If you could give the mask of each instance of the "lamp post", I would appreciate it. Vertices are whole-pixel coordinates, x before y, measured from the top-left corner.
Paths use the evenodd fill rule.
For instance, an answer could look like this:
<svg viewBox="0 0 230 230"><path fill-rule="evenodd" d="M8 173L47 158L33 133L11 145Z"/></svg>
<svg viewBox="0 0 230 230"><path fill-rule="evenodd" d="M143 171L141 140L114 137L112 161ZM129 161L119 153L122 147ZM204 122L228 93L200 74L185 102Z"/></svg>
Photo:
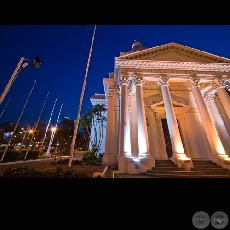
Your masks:
<svg viewBox="0 0 230 230"><path fill-rule="evenodd" d="M10 88L15 80L20 71L25 68L28 64L29 63L24 61L31 61L30 59L22 57L19 61L14 71L3 92L0 97L0 104L2 103L6 95L10 89ZM40 59L38 56L36 56L33 61L32 64L33 67L35 68L39 68L41 64Z"/></svg>
<svg viewBox="0 0 230 230"><path fill-rule="evenodd" d="M49 94L49 92L48 92L45 100L42 108L40 112L39 118L38 119L34 128L34 133L36 131L38 124L39 123L42 112L46 103L47 98ZM34 136L33 134L32 136L29 143L29 147L28 147L25 155L23 160L25 161L27 157L29 150L31 144Z"/></svg>
<svg viewBox="0 0 230 230"><path fill-rule="evenodd" d="M51 130L52 134L51 132L51 136L49 144L47 151L44 155L45 156L50 156L51 155L50 152L51 146L53 141L54 135L56 131L56 127L52 127Z"/></svg>
<svg viewBox="0 0 230 230"><path fill-rule="evenodd" d="M56 132L59 119L60 114L62 109L63 103L60 108L59 113L57 119L56 126L51 128L52 133L50 141L49 146L46 153L43 155L47 156L50 156L50 151L51 145L53 141L55 133Z"/></svg>

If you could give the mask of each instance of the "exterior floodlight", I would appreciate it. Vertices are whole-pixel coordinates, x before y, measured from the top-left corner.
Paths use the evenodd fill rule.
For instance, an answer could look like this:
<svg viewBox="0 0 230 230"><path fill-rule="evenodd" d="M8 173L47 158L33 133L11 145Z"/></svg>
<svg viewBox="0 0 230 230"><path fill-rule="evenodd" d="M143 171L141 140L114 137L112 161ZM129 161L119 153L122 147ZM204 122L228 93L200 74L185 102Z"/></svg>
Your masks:
<svg viewBox="0 0 230 230"><path fill-rule="evenodd" d="M38 68L40 67L41 63L39 56L36 56L34 59L33 63L32 64L33 67Z"/></svg>
<svg viewBox="0 0 230 230"><path fill-rule="evenodd" d="M134 158L133 161L135 162L139 162L139 158Z"/></svg>
<svg viewBox="0 0 230 230"><path fill-rule="evenodd" d="M14 71L3 92L0 97L0 104L2 103L6 95L10 89L13 83L17 77L17 76L21 70L25 68L25 67L29 65L27 64L29 63L23 61L31 61L31 60L27 58L21 57L21 58L18 63L17 66ZM36 68L39 68L41 64L40 59L38 56L36 56L33 61L32 66Z"/></svg>
<svg viewBox="0 0 230 230"><path fill-rule="evenodd" d="M28 67L28 63L26 62L22 64L21 67L22 68L24 69L27 65Z"/></svg>

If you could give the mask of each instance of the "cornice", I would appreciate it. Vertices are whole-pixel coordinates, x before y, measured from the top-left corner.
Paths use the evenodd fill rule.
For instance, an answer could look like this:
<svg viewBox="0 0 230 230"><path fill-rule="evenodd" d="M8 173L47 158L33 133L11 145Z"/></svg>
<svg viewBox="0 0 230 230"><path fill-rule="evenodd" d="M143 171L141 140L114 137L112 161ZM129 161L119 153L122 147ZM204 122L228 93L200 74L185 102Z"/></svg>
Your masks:
<svg viewBox="0 0 230 230"><path fill-rule="evenodd" d="M190 62L186 62L168 61L164 61L142 60L127 60L115 58L115 63L117 67L119 66L121 73L124 72L130 72L143 71L151 73L167 73L164 71L169 71L174 74L190 74L194 72L195 71L197 75L198 74L219 74L221 75L226 74L230 72L230 63L210 63Z"/></svg>
<svg viewBox="0 0 230 230"><path fill-rule="evenodd" d="M131 53L127 53L118 57L121 59L148 59L152 57L156 57L156 56L170 52L174 52L188 57L195 58L200 61L203 62L212 63L210 62L219 63L230 63L230 59L223 57L218 56L207 52L196 49L173 42L159 46L157 46L139 51L138 51Z"/></svg>
<svg viewBox="0 0 230 230"><path fill-rule="evenodd" d="M154 68L158 68L181 69L186 69L191 68L198 69L207 70L209 71L214 69L230 71L230 64L228 63L206 63L206 64L198 62L187 62L167 61L161 61L141 60L125 60L115 59L116 65L120 65L118 66L123 68L134 67L132 68L136 67L149 68L151 67Z"/></svg>

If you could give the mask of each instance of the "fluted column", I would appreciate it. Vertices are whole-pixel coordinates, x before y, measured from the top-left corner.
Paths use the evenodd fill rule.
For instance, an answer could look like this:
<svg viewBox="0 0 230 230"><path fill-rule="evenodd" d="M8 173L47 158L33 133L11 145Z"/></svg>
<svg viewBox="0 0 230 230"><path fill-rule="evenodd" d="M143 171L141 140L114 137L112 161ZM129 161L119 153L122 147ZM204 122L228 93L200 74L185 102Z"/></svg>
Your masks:
<svg viewBox="0 0 230 230"><path fill-rule="evenodd" d="M136 94L134 90L133 89L130 93L130 102L131 112L130 116L131 120L131 133L130 131L131 139L131 148L132 156L137 159L139 151L138 144L138 124L137 109L136 98ZM134 82L132 78L130 86L131 84L131 90L133 87Z"/></svg>
<svg viewBox="0 0 230 230"><path fill-rule="evenodd" d="M206 133L209 143L213 153L213 161L216 162L217 160L217 155L221 154L225 154L225 152L222 144L218 135L217 131L212 122L209 114L204 100L201 94L199 87L199 83L200 79L195 77L190 77L189 85L194 96L199 112L201 117L202 123Z"/></svg>
<svg viewBox="0 0 230 230"><path fill-rule="evenodd" d="M141 76L134 76L134 81L136 85L136 101L137 113L138 131L138 140L139 156L142 156L149 155L149 144L148 139L147 128L145 112L143 96L143 92L142 87L143 77Z"/></svg>
<svg viewBox="0 0 230 230"><path fill-rule="evenodd" d="M157 84L161 87L163 99L165 107L166 113L167 122L171 140L173 152L173 156L172 159L177 158L178 154L184 154L184 149L180 134L176 118L175 113L173 107L172 101L168 87L168 83L169 77L165 75L162 75L158 81Z"/></svg>
<svg viewBox="0 0 230 230"><path fill-rule="evenodd" d="M115 138L114 153L116 157L115 158L115 162L116 164L118 160L117 157L119 153L119 144L120 128L120 91L119 91L120 89L118 85L116 85L116 92L115 96L116 98L115 119Z"/></svg>
<svg viewBox="0 0 230 230"><path fill-rule="evenodd" d="M215 122L215 126L218 133L220 139L225 150L226 154L230 154L230 137L228 132L226 128L223 120L219 112L214 100L215 96L215 94L214 93L210 93L205 96L205 97L207 104L209 107L213 116Z"/></svg>
<svg viewBox="0 0 230 230"><path fill-rule="evenodd" d="M217 91L220 99L226 112L229 119L230 119L230 98L228 94L225 89L227 81L224 76L221 80L216 78L214 84L213 84Z"/></svg>
<svg viewBox="0 0 230 230"><path fill-rule="evenodd" d="M128 93L128 84L129 76L125 75L120 77L120 84L121 82L120 91L121 92L120 99L120 132L119 143L120 141L119 150L119 155L130 155L131 153L131 149L130 130L130 125L129 112Z"/></svg>

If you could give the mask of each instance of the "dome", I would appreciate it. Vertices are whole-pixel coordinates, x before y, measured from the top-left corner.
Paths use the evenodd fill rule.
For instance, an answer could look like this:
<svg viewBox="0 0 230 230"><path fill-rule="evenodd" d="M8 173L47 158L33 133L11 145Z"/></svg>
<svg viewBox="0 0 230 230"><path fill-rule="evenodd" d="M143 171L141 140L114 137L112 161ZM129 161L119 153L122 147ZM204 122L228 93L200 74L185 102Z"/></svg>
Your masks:
<svg viewBox="0 0 230 230"><path fill-rule="evenodd" d="M142 49L142 45L138 40L134 40L134 42L132 46L132 49L136 50L141 49Z"/></svg>

